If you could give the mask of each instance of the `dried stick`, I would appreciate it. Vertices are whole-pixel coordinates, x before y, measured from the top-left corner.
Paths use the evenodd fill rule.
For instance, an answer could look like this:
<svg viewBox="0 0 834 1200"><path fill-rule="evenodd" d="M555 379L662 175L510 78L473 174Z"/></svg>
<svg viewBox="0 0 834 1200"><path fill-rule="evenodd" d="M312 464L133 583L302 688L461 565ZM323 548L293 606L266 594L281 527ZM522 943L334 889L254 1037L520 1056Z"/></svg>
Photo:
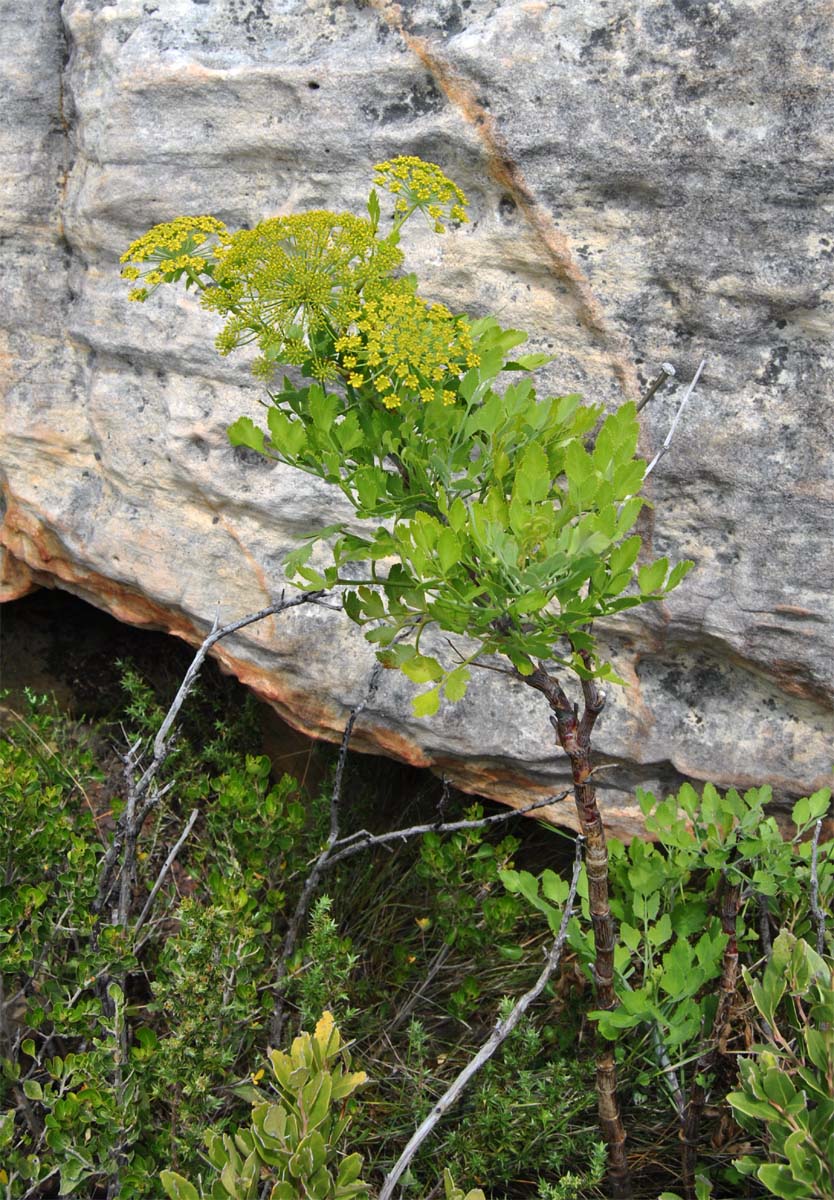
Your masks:
<svg viewBox="0 0 834 1200"><path fill-rule="evenodd" d="M656 1060L665 1078L678 1114L679 1121L683 1121L685 1109L685 1100L677 1073L667 1053L658 1024L654 1020L651 1024L651 1035L653 1048Z"/></svg>
<svg viewBox="0 0 834 1200"><path fill-rule="evenodd" d="M437 822L412 826L387 832L383 834L373 835L363 829L335 842L324 866L329 869L345 859L365 850L394 841L401 841L431 832L438 833L449 833L467 829L480 829L495 823L500 823L561 801L567 798L568 792L541 799L519 809L512 808L505 812L478 819L462 820L438 824Z"/></svg>
<svg viewBox="0 0 834 1200"><path fill-rule="evenodd" d="M128 750L124 759L127 784L127 805L117 824L111 844L103 858L100 870L97 896L91 907L97 915L102 911L109 895L119 857L127 843L132 842L135 852L135 842L148 815L172 785L160 789L155 786L155 779L171 748L171 730L185 700L193 688L208 654L218 641L248 625L306 603L321 603L327 593L317 590L286 600L283 593L275 604L220 627L218 614L215 618L210 632L199 647L155 737L152 760L139 779L135 779L134 771L137 764L141 741L135 742ZM120 893L119 924L125 924L124 897L131 882L123 866ZM125 855L130 866L130 845Z"/></svg>
<svg viewBox="0 0 834 1200"><path fill-rule="evenodd" d="M166 715L154 740L153 758L136 786L140 796L146 792L150 783L158 772L170 748L170 732L182 705L193 687L208 653L218 641L246 626L294 607L308 603L319 603L326 595L325 591L320 590L301 594L289 600L285 600L283 591L279 601L261 610L219 628L219 612L215 619L211 631L200 646Z"/></svg>
<svg viewBox="0 0 834 1200"><path fill-rule="evenodd" d="M651 474L663 456L667 453L672 441L678 423L705 366L706 360L702 360L682 399L664 443L652 460L646 470L644 480Z"/></svg>
<svg viewBox="0 0 834 1200"><path fill-rule="evenodd" d="M147 900L134 926L133 932L135 936L146 920L158 893L179 852L186 841L199 815L199 810L195 809L191 813L187 823L181 835L169 853L152 888Z"/></svg>
<svg viewBox="0 0 834 1200"><path fill-rule="evenodd" d="M820 906L819 901L818 852L822 826L822 818L816 821L811 847L810 890L810 906L816 933L816 946L818 954L823 955L825 951L825 916Z"/></svg>
<svg viewBox="0 0 834 1200"><path fill-rule="evenodd" d="M349 745L356 719L365 708L377 688L383 664L377 662L371 673L366 695L362 702L351 710L341 742L330 802L330 826L327 840L308 875L285 934L273 984L274 1003L270 1026L270 1038L273 1045L280 1045L285 1016L285 986L290 960L295 952L314 895L318 887L322 876L329 863L330 857L339 837L339 819L342 785Z"/></svg>
<svg viewBox="0 0 834 1200"><path fill-rule="evenodd" d="M492 1034L453 1082L412 1136L384 1182L377 1200L391 1200L398 1181L422 1144L431 1133L442 1117L454 1104L469 1082L485 1064L514 1029L530 1006L540 995L559 963L566 938L568 923L572 914L581 865L583 837L576 838L576 853L570 888L563 912L559 930L542 971L534 986L520 998L507 1017L497 1022Z"/></svg>
<svg viewBox="0 0 834 1200"><path fill-rule="evenodd" d="M638 403L636 409L637 413L641 412L658 391L668 379L673 377L677 374L675 368L671 363L663 362L660 371L651 383L643 396Z"/></svg>
<svg viewBox="0 0 834 1200"><path fill-rule="evenodd" d="M681 1141L682 1179L685 1200L696 1200L695 1170L697 1163L698 1131L706 1097L706 1077L713 1071L722 1045L726 1043L737 986L739 957L736 929L736 923L740 906L740 884L729 884L726 874L722 874L719 909L722 928L728 939L723 955L721 977L719 983L718 1002L709 1042L696 1060L693 1081L681 1128Z"/></svg>
<svg viewBox="0 0 834 1200"><path fill-rule="evenodd" d="M581 718L556 678L548 674L541 663L532 673L517 678L544 694L553 712L550 719L562 747L570 760L578 820L586 845L585 856L590 908L595 948L594 974L597 1008L608 1012L617 1007L617 999L614 989L614 963L615 929L609 901L608 854L604 825L597 802L591 762L591 737L595 723L604 706L605 696L592 679L581 679L584 706ZM625 1145L626 1137L617 1099L614 1044L600 1039L598 1043L596 1077L599 1125L608 1149L608 1173L612 1191L616 1197L629 1197L631 1189Z"/></svg>

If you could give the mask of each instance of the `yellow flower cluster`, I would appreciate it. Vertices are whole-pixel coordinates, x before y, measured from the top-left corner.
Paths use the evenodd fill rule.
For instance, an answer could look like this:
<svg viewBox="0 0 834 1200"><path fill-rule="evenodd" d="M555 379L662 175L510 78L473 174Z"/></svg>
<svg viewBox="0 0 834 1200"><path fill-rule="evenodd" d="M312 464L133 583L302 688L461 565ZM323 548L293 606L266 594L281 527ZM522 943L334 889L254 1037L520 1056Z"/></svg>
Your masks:
<svg viewBox="0 0 834 1200"><path fill-rule="evenodd" d="M390 243L377 241L369 221L351 215L318 210L299 215L271 218L251 229L238 232L216 250L215 285L204 292L203 306L231 317L216 343L223 354L256 337L268 361L261 363L259 373L269 374L268 362L293 346L307 345L307 354L314 356L309 336L323 330L337 331L347 324L347 312L356 307L362 288L390 274L402 262L402 252Z"/></svg>
<svg viewBox="0 0 834 1200"><path fill-rule="evenodd" d="M445 232L444 219L461 223L467 221L466 208L468 202L462 190L447 177L438 166L413 156L401 156L375 164L375 185L396 196L395 211L403 221L412 212L420 208L432 222L437 233Z"/></svg>
<svg viewBox="0 0 834 1200"><path fill-rule="evenodd" d="M478 365L480 359L474 352L469 326L465 318L453 316L444 305L430 305L415 295L409 281L400 279L374 290L361 308L349 314L352 323L349 331L335 341L335 349L349 385L357 389L370 384L387 409L398 408L406 397L419 397L426 403L437 400L446 405L454 404L457 394L456 385L467 369Z"/></svg>
<svg viewBox="0 0 834 1200"><path fill-rule="evenodd" d="M199 276L205 269L207 261L206 251L213 253L214 238L221 244L229 239L226 227L219 219L208 216L185 216L157 225L131 244L120 260L124 265L120 275L131 282L142 278L145 286L131 290L129 300L144 301L153 289L165 281L167 276L180 270ZM155 264L151 268L143 270L139 265L145 263ZM194 253L198 247L204 247L200 255Z"/></svg>

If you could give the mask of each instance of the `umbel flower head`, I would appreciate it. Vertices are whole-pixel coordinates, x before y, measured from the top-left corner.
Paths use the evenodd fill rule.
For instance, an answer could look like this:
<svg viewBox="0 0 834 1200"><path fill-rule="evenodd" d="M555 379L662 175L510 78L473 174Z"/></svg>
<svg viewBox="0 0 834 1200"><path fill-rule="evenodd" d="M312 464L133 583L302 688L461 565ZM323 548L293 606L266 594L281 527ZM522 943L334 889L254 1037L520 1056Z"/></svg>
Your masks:
<svg viewBox="0 0 834 1200"><path fill-rule="evenodd" d="M257 341L268 360L299 361L311 357L313 337L323 331L335 334L346 326L348 312L355 308L363 289L391 273L402 262L402 253L393 243L377 240L370 222L350 214L316 211L303 214L267 219L252 229L238 232L217 248L213 287L206 289L203 299L204 306L230 317L217 339L218 349L225 354L246 342Z"/></svg>
<svg viewBox="0 0 834 1200"><path fill-rule="evenodd" d="M349 314L352 323L348 331L335 341L335 349L349 384L355 388L369 386L388 409L398 408L406 397L419 397L425 402L438 400L447 405L456 402L458 380L469 368L478 365L479 359L474 352L469 324L465 318L453 316L442 304L429 304L416 295L411 279L386 280L368 291L365 305Z"/></svg>
<svg viewBox="0 0 834 1200"><path fill-rule="evenodd" d="M396 196L395 209L398 227L416 210L423 211L432 224L436 233L445 233L444 219L460 223L467 221L466 208L468 202L462 190L447 177L437 165L413 156L399 156L375 165L375 185Z"/></svg>
<svg viewBox="0 0 834 1200"><path fill-rule="evenodd" d="M161 283L180 278L184 273L196 281L204 272L218 245L229 240L229 234L223 222L211 216L183 216L168 222L157 225L131 244L120 260L124 265L121 272L122 277L130 281L142 280L144 286L133 289L129 294L129 300L143 302Z"/></svg>

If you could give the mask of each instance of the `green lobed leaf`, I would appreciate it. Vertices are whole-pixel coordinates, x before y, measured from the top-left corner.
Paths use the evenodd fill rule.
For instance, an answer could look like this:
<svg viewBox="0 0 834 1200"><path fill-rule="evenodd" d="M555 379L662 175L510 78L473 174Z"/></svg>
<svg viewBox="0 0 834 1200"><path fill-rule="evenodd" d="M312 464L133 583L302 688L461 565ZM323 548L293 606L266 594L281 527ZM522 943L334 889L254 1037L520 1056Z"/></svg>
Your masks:
<svg viewBox="0 0 834 1200"><path fill-rule="evenodd" d="M296 419L292 420L278 408L270 408L267 418L272 443L284 456L291 459L296 458L307 445L307 433L303 423Z"/></svg>
<svg viewBox="0 0 834 1200"><path fill-rule="evenodd" d="M244 446L262 453L264 452L264 432L258 428L250 418L245 416L240 418L228 427L227 435L231 444L235 446Z"/></svg>
<svg viewBox="0 0 834 1200"><path fill-rule="evenodd" d="M443 676L443 668L437 660L430 656L416 653L397 664L407 677L416 683L423 683L438 680Z"/></svg>
<svg viewBox="0 0 834 1200"><path fill-rule="evenodd" d="M659 590L666 578L669 564L667 558L663 557L649 565L641 567L638 572L638 585L641 592L645 595L651 594Z"/></svg>
<svg viewBox="0 0 834 1200"><path fill-rule="evenodd" d="M459 666L451 671L446 677L443 687L444 692L447 698L452 702L456 702L462 699L466 693L467 687L471 673L469 669L465 666Z"/></svg>
<svg viewBox="0 0 834 1200"><path fill-rule="evenodd" d="M412 699L412 709L414 716L418 717L431 716L436 714L439 708L440 696L440 691L439 687L435 687L425 692L420 694Z"/></svg>

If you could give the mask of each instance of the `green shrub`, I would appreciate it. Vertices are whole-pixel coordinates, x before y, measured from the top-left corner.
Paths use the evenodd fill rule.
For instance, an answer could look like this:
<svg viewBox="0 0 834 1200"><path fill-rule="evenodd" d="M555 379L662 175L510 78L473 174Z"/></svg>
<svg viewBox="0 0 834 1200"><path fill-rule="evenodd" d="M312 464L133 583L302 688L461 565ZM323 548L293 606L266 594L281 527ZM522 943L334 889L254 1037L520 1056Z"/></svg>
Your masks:
<svg viewBox="0 0 834 1200"><path fill-rule="evenodd" d="M294 1039L289 1055L275 1049L268 1054L278 1098L272 1102L256 1088L249 1127L224 1135L210 1134L207 1139L209 1161L217 1177L198 1189L180 1174L166 1169L160 1176L170 1200L259 1200L266 1177L272 1184L269 1200L347 1200L368 1195L368 1186L360 1177L363 1159L358 1153L344 1154L343 1146L350 1123L350 1098L366 1080L365 1072L350 1072L350 1056L341 1045L341 1038L330 1013L325 1011L313 1034L303 1033Z"/></svg>
<svg viewBox="0 0 834 1200"><path fill-rule="evenodd" d="M726 1096L742 1124L751 1131L767 1130L768 1162L755 1155L746 1155L735 1164L746 1175L754 1175L772 1195L789 1200L832 1200L834 1196L834 964L821 958L807 942L784 930L776 939L771 957L760 983L750 982L751 993L769 1039L739 1059L741 1089Z"/></svg>

